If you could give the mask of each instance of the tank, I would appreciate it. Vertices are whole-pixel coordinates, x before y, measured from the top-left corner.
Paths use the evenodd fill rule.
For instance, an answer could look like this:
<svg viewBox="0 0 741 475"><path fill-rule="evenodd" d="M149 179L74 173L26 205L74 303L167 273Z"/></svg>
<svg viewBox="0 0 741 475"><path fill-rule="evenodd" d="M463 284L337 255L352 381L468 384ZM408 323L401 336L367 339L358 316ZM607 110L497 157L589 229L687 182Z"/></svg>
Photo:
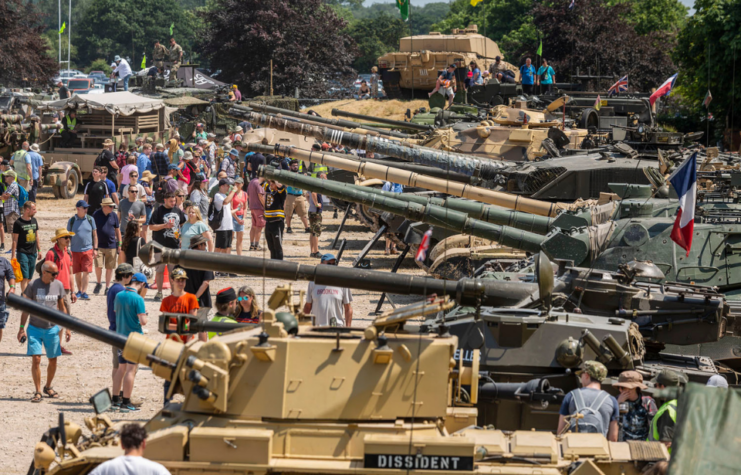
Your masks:
<svg viewBox="0 0 741 475"><path fill-rule="evenodd" d="M589 464L608 473L619 468L623 474L638 475L651 461L668 460L666 448L659 442L610 443L600 434L570 433L556 436L550 432L516 431L512 433L476 426L477 402L513 400L515 404L532 404L542 408L558 402L562 392L543 379L518 384L483 382L476 364L452 366L451 358L457 351L457 338L445 332L430 333L423 327L403 324L411 319L450 308L451 302L444 298L432 299L379 317L366 328L318 328L299 324L297 336L289 333L272 309L264 312L262 326L229 332L205 342L195 340L185 345L169 340L160 343L135 332L127 338L18 296L9 295L8 305L122 350L125 359L149 367L156 376L171 382L169 395L184 394L183 403L171 402L143 426L149 431L144 457L161 463L174 474L196 471L254 473L279 464L281 472L304 472L318 469L337 474L350 474L362 469L370 472L407 473L411 469L445 472L541 474L545 469L554 474L580 473L571 469ZM90 436L82 436L82 428L60 418L60 424L46 432L34 450L33 474L87 474L96 466L123 453L116 432L122 424L113 424L104 412L111 404L107 388L91 398L97 416L85 419ZM478 361L478 350L471 359Z"/></svg>
<svg viewBox="0 0 741 475"><path fill-rule="evenodd" d="M700 341L717 342L725 333L724 323L728 310L722 295L702 292L688 288L662 291L635 283L636 270L627 267L623 274L608 273L614 280L612 289L596 286L592 298L586 298L581 313L572 309L580 300L577 289L593 278L595 282L606 280L604 271L580 268L574 274L560 275L554 287L552 267L541 252L541 269L550 269L550 285L545 271L539 275L538 283L509 282L488 278L439 281L433 287L432 279L324 265L311 266L282 261L266 261L251 257L220 256L164 248L154 242L142 248L139 256L149 264L166 263L207 270L219 268L224 271L289 280L312 280L317 283L365 290L417 295L433 291L439 296L455 294L456 306L428 320L421 331L442 332L449 330L455 333L472 348L484 351L482 361L499 359L501 364L493 363L487 371L499 373L496 382L525 382L548 374L560 380L558 387L576 387L576 378L569 370L579 364L573 359L555 358L564 340L572 339L580 343L579 358L602 360L614 376L622 370L637 368L652 375L667 366L680 367L694 380L703 381L718 370L710 358L683 357L678 355L657 355L663 345L680 341L689 344ZM692 309L705 314L708 318L674 326L670 324L675 316ZM555 427L558 413L556 409L534 417L540 428ZM648 311L634 315L616 315L616 301ZM481 289L477 298L470 293L455 291L453 287ZM571 301L572 307L553 310L553 305ZM469 327L479 322L483 326L480 331ZM530 410L515 404L518 413ZM615 296L615 301L605 300L605 294ZM488 415L480 423L492 423ZM684 301L676 297L682 294L687 295ZM444 293L436 292L440 287L448 290ZM520 363L531 361L527 368ZM591 313L592 307L600 312ZM520 427L507 425L510 429Z"/></svg>
<svg viewBox="0 0 741 475"><path fill-rule="evenodd" d="M432 130L435 126L411 122L400 121L354 113L340 110L341 109L332 109L331 114L334 116L351 118L369 121L373 121L399 128L405 128L423 132L426 131Z"/></svg>
<svg viewBox="0 0 741 475"><path fill-rule="evenodd" d="M387 95L394 98L394 91L398 91L397 96L411 97L411 91L432 91L435 87L439 73L449 65L455 63L466 66L472 61L476 61L482 71L487 70L497 56L504 58L497 44L488 38L478 34L478 26L472 25L464 29L453 29L450 35L432 32L427 35L421 35L400 38L399 52L388 53L378 58L378 65ZM502 61L504 68L514 71L519 78L519 70L515 66Z"/></svg>

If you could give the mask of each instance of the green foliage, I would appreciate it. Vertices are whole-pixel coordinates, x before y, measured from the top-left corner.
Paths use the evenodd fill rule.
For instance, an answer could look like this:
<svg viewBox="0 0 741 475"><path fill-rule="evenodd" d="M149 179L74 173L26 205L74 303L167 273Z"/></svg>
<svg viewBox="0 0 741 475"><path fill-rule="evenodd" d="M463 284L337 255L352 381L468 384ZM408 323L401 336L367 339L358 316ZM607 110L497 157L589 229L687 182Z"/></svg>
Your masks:
<svg viewBox="0 0 741 475"><path fill-rule="evenodd" d="M420 6L412 3L410 13L410 20L407 27L411 27L412 34L417 35L427 34L433 30L432 25L444 19L450 9L449 3L430 3ZM365 20L377 18L384 15L389 16L395 19L400 19L400 15L399 10L394 3L374 3L367 7L353 8L350 12L356 20Z"/></svg>
<svg viewBox="0 0 741 475"><path fill-rule="evenodd" d="M127 58L133 69L137 69L145 52L151 59L154 40L158 40L169 47L169 28L171 23L175 23L174 36L185 52L184 57L188 60L195 57L193 46L197 37L200 24L194 12L184 10L177 0L90 0L90 4L73 30L73 43L79 45L79 63L88 64L99 57L111 62L115 54Z"/></svg>
<svg viewBox="0 0 741 475"><path fill-rule="evenodd" d="M358 53L352 67L360 72L369 73L372 66L376 65L377 58L388 52L397 50L399 46L399 38L410 35L407 24L400 19L398 15L394 17L386 14L382 14L373 18L354 22L346 31L355 41Z"/></svg>
<svg viewBox="0 0 741 475"><path fill-rule="evenodd" d="M108 62L104 59L98 58L91 63L90 66L85 69L86 74L88 74L92 71L103 71L106 75L110 75L112 71Z"/></svg>
<svg viewBox="0 0 741 475"><path fill-rule="evenodd" d="M620 0L609 2L612 5L620 3L630 5L631 9L624 14L623 18L633 25L636 32L641 35L645 35L655 31L664 31L671 32L678 31L684 24L687 17L688 8L682 4L679 0Z"/></svg>
<svg viewBox="0 0 741 475"><path fill-rule="evenodd" d="M56 61L51 58L48 47L48 43L41 35L44 29L44 25L40 14L35 6L26 4L21 0L3 0L0 4L0 53L0 80L6 85L42 85L55 73L57 66Z"/></svg>
<svg viewBox="0 0 741 475"><path fill-rule="evenodd" d="M53 30L47 30L41 35L48 48L46 51L46 55L58 62L59 55L59 39L58 28ZM62 47L61 50L62 60L67 61L69 43L68 39L68 35L64 34L61 38L61 43ZM72 62L71 68L76 68L76 63L78 56L78 49L73 39L72 48L70 52L70 58ZM66 65L62 67L66 68Z"/></svg>
<svg viewBox="0 0 741 475"><path fill-rule="evenodd" d="M709 110L719 119L727 118L728 123L737 126L741 123L741 88L737 84L739 80L734 80L734 69L740 69L735 73L741 78L741 2L734 0L697 0L695 4L695 14L687 19L687 23L678 36L678 43L672 57L679 67L678 85L690 105L685 113L705 116L705 110L701 104L709 87L713 97ZM717 120L718 128L726 120Z"/></svg>

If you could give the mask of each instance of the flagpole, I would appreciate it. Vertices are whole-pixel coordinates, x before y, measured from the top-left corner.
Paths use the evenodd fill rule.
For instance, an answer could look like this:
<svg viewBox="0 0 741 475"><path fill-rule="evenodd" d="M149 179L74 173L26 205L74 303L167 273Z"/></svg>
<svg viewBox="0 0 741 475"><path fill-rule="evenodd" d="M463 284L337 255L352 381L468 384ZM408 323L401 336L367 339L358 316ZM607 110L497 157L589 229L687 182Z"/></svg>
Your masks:
<svg viewBox="0 0 741 475"><path fill-rule="evenodd" d="M61 72L61 61L62 63L61 54L61 0L58 0L58 38L59 60L59 68Z"/></svg>
<svg viewBox="0 0 741 475"><path fill-rule="evenodd" d="M72 24L71 17L71 1L73 0L69 0L69 16L70 24L68 28L68 58L67 62L68 66L68 69L71 69L71 63L70 59L71 51L71 22Z"/></svg>
<svg viewBox="0 0 741 475"><path fill-rule="evenodd" d="M413 35L414 37L412 25L411 14L412 7L411 0L408 0L408 15L407 20L409 25L410 33L410 48L411 52L409 58L410 63L411 83L411 100L413 101L415 96L414 89L414 75L413 66L411 63L412 56L414 51L413 44Z"/></svg>

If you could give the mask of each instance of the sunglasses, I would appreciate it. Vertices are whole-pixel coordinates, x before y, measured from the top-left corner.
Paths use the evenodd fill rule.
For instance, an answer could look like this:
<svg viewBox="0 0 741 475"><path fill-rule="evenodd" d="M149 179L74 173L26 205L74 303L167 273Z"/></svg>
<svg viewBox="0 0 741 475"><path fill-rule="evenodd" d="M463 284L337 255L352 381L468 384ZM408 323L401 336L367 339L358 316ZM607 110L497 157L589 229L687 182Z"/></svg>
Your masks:
<svg viewBox="0 0 741 475"><path fill-rule="evenodd" d="M240 301L249 301L251 298L251 296L247 295L249 296L238 297L237 300Z"/></svg>
<svg viewBox="0 0 741 475"><path fill-rule="evenodd" d="M45 271L45 273L47 273L54 277L55 277L60 273L58 272L53 272Z"/></svg>

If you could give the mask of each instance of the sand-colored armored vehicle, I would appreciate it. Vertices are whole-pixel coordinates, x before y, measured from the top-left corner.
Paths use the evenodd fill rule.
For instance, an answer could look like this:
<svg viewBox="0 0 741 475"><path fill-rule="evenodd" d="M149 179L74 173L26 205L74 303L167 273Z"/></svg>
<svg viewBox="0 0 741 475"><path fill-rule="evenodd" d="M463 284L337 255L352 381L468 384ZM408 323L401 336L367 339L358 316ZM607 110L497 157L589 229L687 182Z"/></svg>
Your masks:
<svg viewBox="0 0 741 475"><path fill-rule="evenodd" d="M365 328L318 327L299 325L289 328L273 309L265 310L261 326L232 331L205 342L195 340L185 345L172 340L156 341L137 333L124 337L13 294L7 304L120 349L126 359L151 368L153 374L171 382L169 395L184 394L184 402L171 402L145 424L149 434L144 456L163 464L172 474L209 473L263 473L396 474L432 470L439 473L574 474L617 473L639 475L650 463L669 459L665 446L657 442L612 443L599 434L538 432L526 430L510 432L476 426L478 398L520 398L525 386L482 382L476 365L454 364L458 340L444 331L433 333L407 320L443 311L454 305L448 297L431 298L380 317ZM46 432L34 450L33 474L87 475L93 467L122 454L116 426L103 412L110 403L106 389L92 398L97 415L85 420L91 436L82 436L82 428L61 419L59 426ZM168 250L150 246L139 254L162 262L204 258L219 261L218 256L190 251ZM364 274L361 270L304 266L318 281L336 271ZM272 274L282 274L298 264L276 261L267 263ZM460 302L475 302L465 292L460 295ZM537 381L538 388L549 388L547 381ZM240 263L263 260L243 257ZM236 264L226 256L228 267ZM555 403L555 392L547 392Z"/></svg>
<svg viewBox="0 0 741 475"><path fill-rule="evenodd" d="M462 66L468 66L471 61L475 61L483 72L498 57L504 58L497 44L490 39L479 34L476 24L464 29L453 29L450 35L432 31L427 35L422 35L401 38L399 51L386 54L378 58L378 66L387 94L391 95L398 88L400 94L409 96L412 90L428 92L434 90L439 72L456 63ZM519 76L518 67L502 61L504 67L513 71Z"/></svg>

